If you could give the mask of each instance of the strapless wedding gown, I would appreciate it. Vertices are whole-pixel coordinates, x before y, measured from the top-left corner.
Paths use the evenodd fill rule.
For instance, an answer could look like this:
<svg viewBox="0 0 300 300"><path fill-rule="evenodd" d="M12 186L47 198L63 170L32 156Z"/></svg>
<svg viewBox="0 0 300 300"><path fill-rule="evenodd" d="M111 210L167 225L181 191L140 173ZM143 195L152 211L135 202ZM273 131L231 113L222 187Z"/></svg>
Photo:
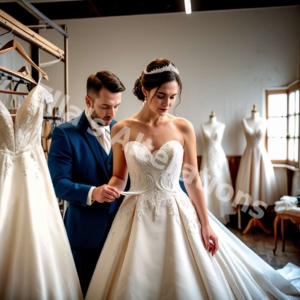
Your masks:
<svg viewBox="0 0 300 300"><path fill-rule="evenodd" d="M237 203L242 205L244 204L249 205L249 204L257 206L260 203L254 202L259 200L264 202L268 205L274 205L275 201L279 200L280 196L278 190L274 170L272 164L265 147L264 142L266 127L258 128L254 131L247 123L244 119L244 128L247 145L241 159L238 171L235 191L236 195L239 193L245 194L251 196L247 202L246 197L242 197L236 200Z"/></svg>
<svg viewBox="0 0 300 300"><path fill-rule="evenodd" d="M300 286L298 289L247 247L210 213L209 217L211 226L219 238L220 249L213 258L204 248L201 236L200 225L193 205L179 185L179 179L183 157L183 149L180 143L176 141L170 141L164 144L160 149L165 154L160 156L166 158L164 166L161 161L156 161L147 147L139 142L131 141L126 144L124 149L131 181L131 188L124 200L116 216L99 259L88 290L86 300L104 299L123 300L150 300L167 299L171 300L228 299L300 299ZM287 277L294 278L295 284L299 281L300 268L290 264L284 269Z"/></svg>
<svg viewBox="0 0 300 300"><path fill-rule="evenodd" d="M0 299L7 300L21 299L26 300L56 300L83 299L75 266L72 255L45 158L41 145L41 133L43 117L44 87L37 85L26 97L17 112L15 124L13 122L10 114L4 105L0 102Z"/></svg>
<svg viewBox="0 0 300 300"><path fill-rule="evenodd" d="M204 144L205 145L201 162L200 173L206 201L207 208L221 223L226 224L229 220L229 215L236 214L234 207L232 206L232 202L234 194L230 172L227 158L221 144L224 129L221 126L216 128L210 133L203 128Z"/></svg>

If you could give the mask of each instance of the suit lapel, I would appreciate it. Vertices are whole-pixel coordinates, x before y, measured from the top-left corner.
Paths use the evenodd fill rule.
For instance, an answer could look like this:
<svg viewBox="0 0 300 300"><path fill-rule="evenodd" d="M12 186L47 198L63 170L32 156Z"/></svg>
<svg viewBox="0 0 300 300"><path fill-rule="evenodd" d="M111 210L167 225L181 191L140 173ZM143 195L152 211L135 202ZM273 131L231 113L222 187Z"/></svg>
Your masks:
<svg viewBox="0 0 300 300"><path fill-rule="evenodd" d="M107 168L104 160L103 159L103 153L100 152L105 152L98 141L97 140L93 133L93 132L85 115L85 111L84 111L81 116L78 126L82 131L83 135L90 147L91 151L94 155L101 166L104 173L107 178L109 181L109 177L107 172ZM106 152L105 155L107 156Z"/></svg>

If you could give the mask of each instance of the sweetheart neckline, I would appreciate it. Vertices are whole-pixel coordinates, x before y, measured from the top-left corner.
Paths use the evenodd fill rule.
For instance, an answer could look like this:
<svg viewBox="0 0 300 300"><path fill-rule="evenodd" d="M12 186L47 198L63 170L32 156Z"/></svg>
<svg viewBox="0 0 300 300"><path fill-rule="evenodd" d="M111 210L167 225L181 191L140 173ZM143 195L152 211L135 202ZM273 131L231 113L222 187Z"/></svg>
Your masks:
<svg viewBox="0 0 300 300"><path fill-rule="evenodd" d="M218 131L222 129L225 129L225 125L223 124L224 125L219 125L213 128L212 129L209 133L209 130L205 129L205 125L204 127L205 124L202 125L202 130L206 136L210 137Z"/></svg>
<svg viewBox="0 0 300 300"><path fill-rule="evenodd" d="M255 129L251 127L248 123L246 119L243 119L243 120L245 127L246 131L250 133L250 132L256 134L262 132L263 129L261 127L263 126L259 126Z"/></svg>
<svg viewBox="0 0 300 300"><path fill-rule="evenodd" d="M219 128L222 128L220 127L216 128L215 128L210 132L206 131L208 130L203 129L203 132L206 137L207 135L207 137L212 139L213 134L214 135L216 136L218 134L217 131Z"/></svg>
<svg viewBox="0 0 300 300"><path fill-rule="evenodd" d="M129 141L125 144L124 148L125 148L127 144L132 143L137 143L145 147L152 156L153 156L154 153L162 149L163 147L172 142L178 143L181 147L183 151L183 147L182 145L179 141L175 140L170 140L161 145L160 147L152 152L150 150L145 144L139 141L133 140L134 141Z"/></svg>
<svg viewBox="0 0 300 300"><path fill-rule="evenodd" d="M33 95L39 85L36 85L28 94L23 100L16 112L15 117L15 121L14 123L11 115L9 111L0 98L0 103L1 105L9 116L10 123L13 128L14 135L15 135L15 131L17 118L19 111L23 105L25 105L24 103L28 97Z"/></svg>

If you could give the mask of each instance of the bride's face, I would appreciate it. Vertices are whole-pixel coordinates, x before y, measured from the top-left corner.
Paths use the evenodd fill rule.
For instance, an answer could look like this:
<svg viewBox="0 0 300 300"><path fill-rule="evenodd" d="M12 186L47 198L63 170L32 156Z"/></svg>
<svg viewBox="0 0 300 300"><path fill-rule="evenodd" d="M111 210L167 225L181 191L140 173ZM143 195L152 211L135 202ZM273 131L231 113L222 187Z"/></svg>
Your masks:
<svg viewBox="0 0 300 300"><path fill-rule="evenodd" d="M148 104L151 110L161 116L167 114L171 107L174 105L178 91L179 86L178 85L177 81L173 81L167 82L162 85L159 89L155 88L151 90L146 92L147 94Z"/></svg>

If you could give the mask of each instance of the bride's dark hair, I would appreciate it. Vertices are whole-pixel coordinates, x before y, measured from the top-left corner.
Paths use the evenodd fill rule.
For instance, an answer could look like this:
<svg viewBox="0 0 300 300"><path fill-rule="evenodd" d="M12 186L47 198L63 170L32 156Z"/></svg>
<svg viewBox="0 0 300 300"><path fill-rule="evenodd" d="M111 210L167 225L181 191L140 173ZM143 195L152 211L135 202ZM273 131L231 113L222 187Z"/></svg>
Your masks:
<svg viewBox="0 0 300 300"><path fill-rule="evenodd" d="M149 91L157 87L155 94L164 83L172 81L177 81L179 88L179 102L176 106L180 103L180 98L182 89L182 85L180 77L176 72L172 71L165 71L160 73L150 74L145 74L143 70L141 74L134 84L133 93L139 100L144 101L145 97L142 91L142 86ZM173 63L167 59L161 58L152 61L148 64L146 68L146 72L149 72L155 69L160 68L167 66L171 64L175 67Z"/></svg>

